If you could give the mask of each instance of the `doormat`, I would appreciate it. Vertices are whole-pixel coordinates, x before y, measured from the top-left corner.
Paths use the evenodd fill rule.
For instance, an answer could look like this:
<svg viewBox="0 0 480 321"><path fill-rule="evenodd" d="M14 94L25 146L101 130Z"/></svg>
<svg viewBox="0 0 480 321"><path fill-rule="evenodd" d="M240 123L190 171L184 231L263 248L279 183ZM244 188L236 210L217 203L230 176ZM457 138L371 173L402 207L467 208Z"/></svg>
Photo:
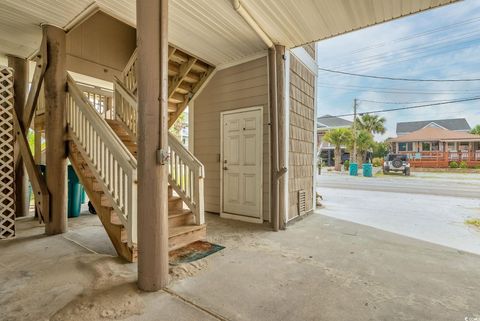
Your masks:
<svg viewBox="0 0 480 321"><path fill-rule="evenodd" d="M179 249L170 252L170 265L175 266L184 263L190 263L208 256L221 250L226 247L220 245L214 244L204 241L197 241Z"/></svg>

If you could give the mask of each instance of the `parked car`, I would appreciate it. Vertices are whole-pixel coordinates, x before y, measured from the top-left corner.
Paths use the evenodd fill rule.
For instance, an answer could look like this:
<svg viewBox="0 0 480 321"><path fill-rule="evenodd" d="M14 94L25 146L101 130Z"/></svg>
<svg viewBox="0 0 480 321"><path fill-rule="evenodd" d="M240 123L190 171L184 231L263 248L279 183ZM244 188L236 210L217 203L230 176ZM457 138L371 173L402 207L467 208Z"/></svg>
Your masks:
<svg viewBox="0 0 480 321"><path fill-rule="evenodd" d="M410 176L410 164L407 155L397 154L388 154L385 158L383 165L383 174L387 174L392 171L395 172L401 172L406 176Z"/></svg>

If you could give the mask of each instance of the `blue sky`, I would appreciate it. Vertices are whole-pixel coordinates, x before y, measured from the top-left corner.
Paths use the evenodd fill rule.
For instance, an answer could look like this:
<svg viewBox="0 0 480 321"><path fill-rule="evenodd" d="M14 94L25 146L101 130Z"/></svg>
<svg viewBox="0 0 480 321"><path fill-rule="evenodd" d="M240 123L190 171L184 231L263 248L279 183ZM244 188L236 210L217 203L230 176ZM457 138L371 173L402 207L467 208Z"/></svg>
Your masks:
<svg viewBox="0 0 480 321"><path fill-rule="evenodd" d="M319 42L319 67L363 74L394 77L428 79L453 79L480 78L480 0L467 0L462 2L414 15ZM358 112L415 105L424 102L457 99L480 96L480 82L443 83L390 81L362 78L328 73L320 71L318 79L319 108L318 115L330 114L335 115L352 113L353 98L384 102L407 102L412 104L384 104L365 102L360 102ZM472 127L480 123L480 100L477 101L379 114L387 118L387 133L377 139L395 136L396 122L465 117Z"/></svg>

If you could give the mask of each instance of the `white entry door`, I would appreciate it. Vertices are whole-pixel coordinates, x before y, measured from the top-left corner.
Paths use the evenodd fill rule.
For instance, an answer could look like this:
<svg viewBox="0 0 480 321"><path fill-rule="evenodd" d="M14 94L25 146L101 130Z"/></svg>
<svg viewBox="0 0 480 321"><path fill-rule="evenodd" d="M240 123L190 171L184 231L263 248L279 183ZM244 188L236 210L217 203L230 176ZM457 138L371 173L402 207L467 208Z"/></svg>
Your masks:
<svg viewBox="0 0 480 321"><path fill-rule="evenodd" d="M223 206L222 217L235 218L256 222L262 222L262 171L263 147L262 108L249 108L232 112L222 113L222 153L221 162L223 192Z"/></svg>

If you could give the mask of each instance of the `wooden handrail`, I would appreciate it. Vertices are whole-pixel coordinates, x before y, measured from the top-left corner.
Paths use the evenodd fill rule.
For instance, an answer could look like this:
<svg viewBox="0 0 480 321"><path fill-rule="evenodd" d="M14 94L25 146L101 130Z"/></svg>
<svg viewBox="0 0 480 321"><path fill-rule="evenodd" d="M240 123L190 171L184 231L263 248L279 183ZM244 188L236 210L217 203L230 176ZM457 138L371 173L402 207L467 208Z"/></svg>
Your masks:
<svg viewBox="0 0 480 321"><path fill-rule="evenodd" d="M67 103L67 120L69 132L69 136L75 143L83 157L88 164L97 181L101 182L102 189L111 202L112 206L128 232L128 242L130 246L137 242L137 230L136 226L137 218L137 161L107 123L99 114L85 96L72 78L68 76L67 82L68 86Z"/></svg>
<svg viewBox="0 0 480 321"><path fill-rule="evenodd" d="M122 73L122 80L124 81L126 86L130 91L135 92L137 88L136 69L135 65L137 61L137 48L136 48L129 60L127 64Z"/></svg>

